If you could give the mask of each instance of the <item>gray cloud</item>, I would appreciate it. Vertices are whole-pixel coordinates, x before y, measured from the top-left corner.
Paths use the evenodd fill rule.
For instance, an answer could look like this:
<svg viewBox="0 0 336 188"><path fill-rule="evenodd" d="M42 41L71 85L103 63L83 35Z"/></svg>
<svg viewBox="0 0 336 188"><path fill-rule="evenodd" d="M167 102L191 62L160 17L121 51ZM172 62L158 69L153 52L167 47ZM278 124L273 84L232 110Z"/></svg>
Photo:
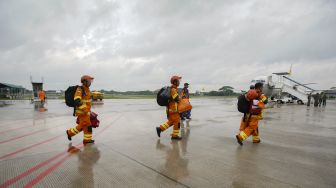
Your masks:
<svg viewBox="0 0 336 188"><path fill-rule="evenodd" d="M293 64L293 77L303 82L318 82L317 88L328 88L336 85L334 80L336 53L336 43L334 35L336 31L336 2L327 0L287 1L229 1L153 1L97 1L18 1L0 1L0 51L1 81L20 84L30 89L29 76L36 78L45 77L46 89L65 89L68 85L77 83L81 74L91 74L96 78L93 87L97 89L135 90L146 89L156 89L168 83L169 77L173 74L183 75L184 81L190 82L193 90L204 88L208 90L217 89L223 85L231 85L238 89L245 89L252 78L261 75L267 75L273 72L289 70L290 65Z"/></svg>

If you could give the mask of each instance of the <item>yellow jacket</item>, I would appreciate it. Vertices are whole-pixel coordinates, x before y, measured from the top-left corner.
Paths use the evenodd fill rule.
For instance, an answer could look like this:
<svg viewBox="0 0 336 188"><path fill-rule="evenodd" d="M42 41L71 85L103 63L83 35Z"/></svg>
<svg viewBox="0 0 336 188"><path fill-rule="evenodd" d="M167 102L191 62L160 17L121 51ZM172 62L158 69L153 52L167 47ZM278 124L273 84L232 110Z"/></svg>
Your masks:
<svg viewBox="0 0 336 188"><path fill-rule="evenodd" d="M74 100L79 99L80 99L81 103L81 105L77 107L75 112L76 116L81 115L89 115L89 113L91 110L91 93L88 87L84 86L80 87L78 87L75 93Z"/></svg>

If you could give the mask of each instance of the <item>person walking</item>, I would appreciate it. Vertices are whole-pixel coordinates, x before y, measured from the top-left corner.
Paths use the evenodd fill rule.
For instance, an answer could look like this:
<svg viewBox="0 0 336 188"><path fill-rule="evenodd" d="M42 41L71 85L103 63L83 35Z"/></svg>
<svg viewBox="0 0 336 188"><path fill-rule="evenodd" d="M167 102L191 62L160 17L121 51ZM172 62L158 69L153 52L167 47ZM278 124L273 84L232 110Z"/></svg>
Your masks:
<svg viewBox="0 0 336 188"><path fill-rule="evenodd" d="M325 108L326 104L327 97L325 93L324 92L321 98L322 98L322 106L324 106Z"/></svg>
<svg viewBox="0 0 336 188"><path fill-rule="evenodd" d="M173 132L171 135L171 139L174 140L180 140L183 138L179 136L180 128L180 114L178 110L178 103L180 99L178 93L178 87L180 84L180 80L183 78L179 76L172 76L170 81L172 85L171 86L170 98L169 103L166 110L168 121L164 123L158 127L156 127L156 129L158 137L160 137L161 133L170 127L173 126Z"/></svg>
<svg viewBox="0 0 336 188"><path fill-rule="evenodd" d="M318 107L319 103L319 97L320 99L319 93L317 93L313 96L314 98L314 107Z"/></svg>
<svg viewBox="0 0 336 188"><path fill-rule="evenodd" d="M77 117L77 126L74 127L67 130L66 131L67 136L68 140L72 140L72 137L79 133L79 132L83 131L84 135L83 136L83 144L94 143L94 141L92 138L92 124L90 119L91 111L91 93L89 88L94 78L88 75L83 75L81 79L82 86L77 87L74 97L74 102L77 104L75 108L75 114Z"/></svg>

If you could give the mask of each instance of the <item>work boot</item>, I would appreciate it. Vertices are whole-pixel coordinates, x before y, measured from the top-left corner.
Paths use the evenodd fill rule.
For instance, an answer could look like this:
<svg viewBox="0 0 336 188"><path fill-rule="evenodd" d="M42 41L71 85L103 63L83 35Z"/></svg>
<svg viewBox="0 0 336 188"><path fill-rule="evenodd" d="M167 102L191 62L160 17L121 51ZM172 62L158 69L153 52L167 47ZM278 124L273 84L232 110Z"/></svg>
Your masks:
<svg viewBox="0 0 336 188"><path fill-rule="evenodd" d="M91 143L93 144L95 141L94 140L84 141L83 139L83 144L85 145Z"/></svg>
<svg viewBox="0 0 336 188"><path fill-rule="evenodd" d="M156 129L158 137L160 137L160 135L162 131L160 127L156 127Z"/></svg>
<svg viewBox="0 0 336 188"><path fill-rule="evenodd" d="M70 142L72 139L67 130L66 131L67 137Z"/></svg>
<svg viewBox="0 0 336 188"><path fill-rule="evenodd" d="M236 136L237 141L242 147L243 144L241 140L237 134Z"/></svg>
<svg viewBox="0 0 336 188"><path fill-rule="evenodd" d="M257 144L255 143L260 143L262 141L260 140L253 140L253 143Z"/></svg>
<svg viewBox="0 0 336 188"><path fill-rule="evenodd" d="M170 138L173 140L181 140L182 138L183 137L175 136Z"/></svg>

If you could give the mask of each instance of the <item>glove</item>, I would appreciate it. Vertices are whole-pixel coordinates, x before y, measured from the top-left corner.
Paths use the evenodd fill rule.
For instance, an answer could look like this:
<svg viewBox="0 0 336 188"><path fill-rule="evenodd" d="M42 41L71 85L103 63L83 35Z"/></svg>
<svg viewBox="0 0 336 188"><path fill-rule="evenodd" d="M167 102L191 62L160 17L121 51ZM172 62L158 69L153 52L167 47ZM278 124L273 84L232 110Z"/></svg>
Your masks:
<svg viewBox="0 0 336 188"><path fill-rule="evenodd" d="M79 98L75 100L74 99L74 103L76 107L83 105L82 104L81 100Z"/></svg>
<svg viewBox="0 0 336 188"><path fill-rule="evenodd" d="M264 95L263 94L260 98L260 101L264 103L265 105L268 101L268 98Z"/></svg>

